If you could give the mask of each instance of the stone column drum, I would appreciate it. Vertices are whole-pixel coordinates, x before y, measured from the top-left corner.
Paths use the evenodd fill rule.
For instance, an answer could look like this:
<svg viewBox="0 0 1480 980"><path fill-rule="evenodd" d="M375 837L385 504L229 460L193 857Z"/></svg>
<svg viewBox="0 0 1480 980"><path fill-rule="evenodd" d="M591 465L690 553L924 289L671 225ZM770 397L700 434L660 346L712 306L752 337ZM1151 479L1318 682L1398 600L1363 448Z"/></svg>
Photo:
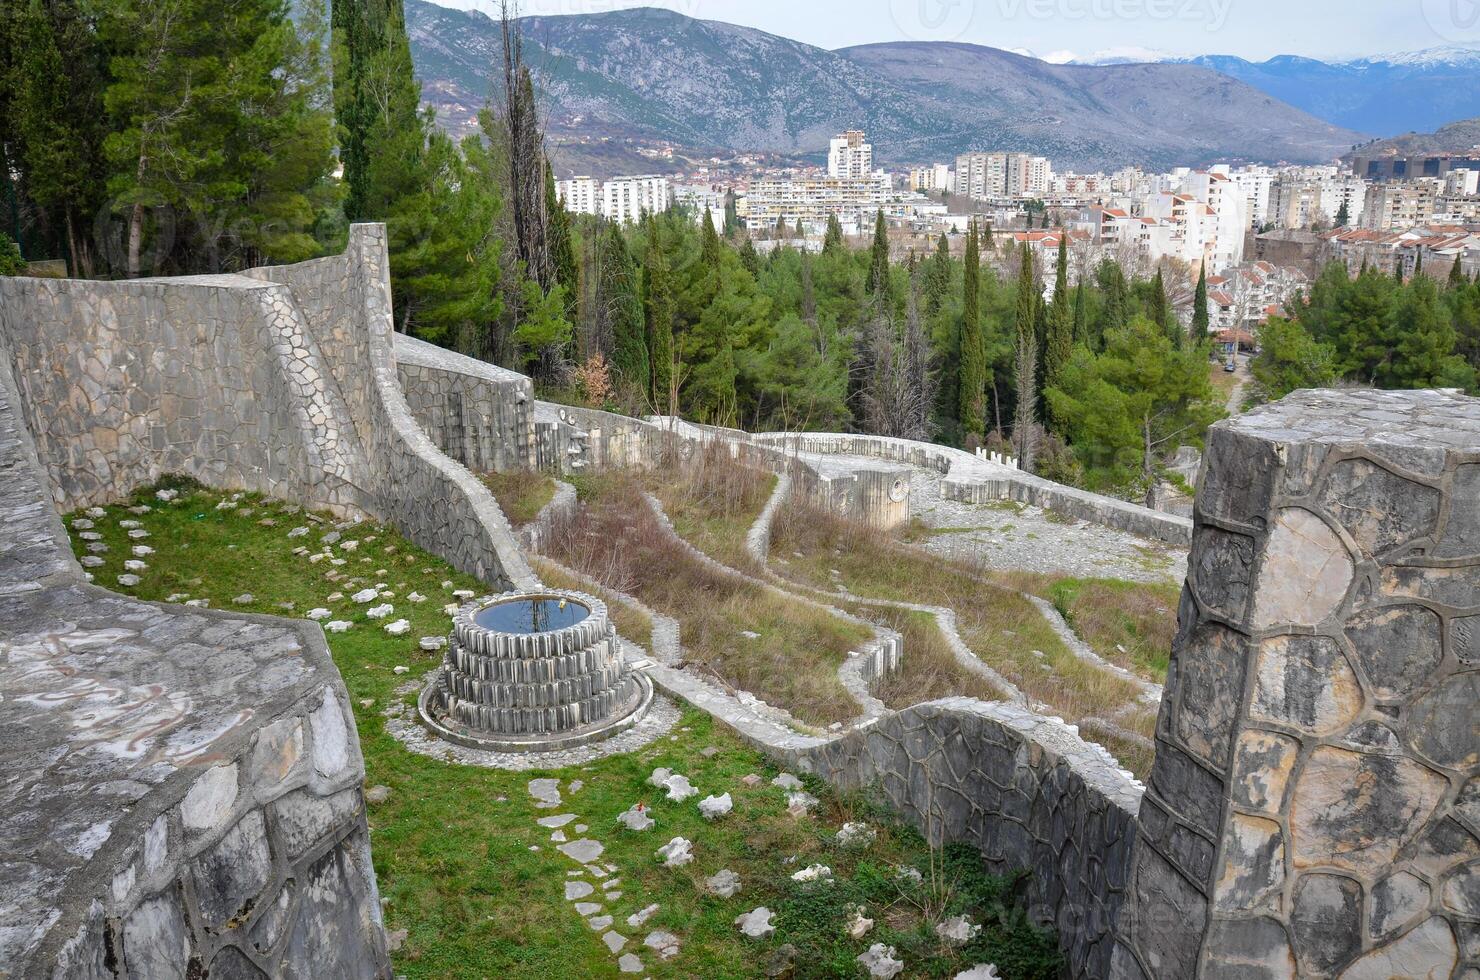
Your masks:
<svg viewBox="0 0 1480 980"><path fill-rule="evenodd" d="M1447 392L1303 391L1212 428L1207 445L1188 574L1158 730L1155 764L1140 812L1141 835L1111 974L1129 978L1301 978L1480 980L1480 401Z"/></svg>
<svg viewBox="0 0 1480 980"><path fill-rule="evenodd" d="M424 723L441 737L467 746L498 751L547 751L568 748L605 738L638 722L653 697L650 681L628 669L604 602L582 592L509 592L479 605L467 605L455 615L443 667L421 697L420 712ZM529 633L501 632L478 624L478 613L504 603L563 599L590 611L584 619L563 628Z"/></svg>

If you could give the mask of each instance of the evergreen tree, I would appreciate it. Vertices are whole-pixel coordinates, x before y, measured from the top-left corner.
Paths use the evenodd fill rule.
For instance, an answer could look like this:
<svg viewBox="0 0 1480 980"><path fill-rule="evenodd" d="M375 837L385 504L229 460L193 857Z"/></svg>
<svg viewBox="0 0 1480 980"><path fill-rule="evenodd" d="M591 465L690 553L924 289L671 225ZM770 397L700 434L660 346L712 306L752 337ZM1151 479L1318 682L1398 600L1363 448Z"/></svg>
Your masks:
<svg viewBox="0 0 1480 980"><path fill-rule="evenodd" d="M1104 295L1104 305L1096 322L1091 346L1096 350L1103 348L1103 338L1111 332L1125 326L1129 319L1129 292L1120 264L1107 257L1098 264L1095 275L1097 288Z"/></svg>
<svg viewBox="0 0 1480 980"><path fill-rule="evenodd" d="M968 225L965 249L963 305L962 324L960 334L960 374L958 411L963 434L982 434L985 428L987 371L979 306L980 274L979 246L975 223L971 221Z"/></svg>
<svg viewBox="0 0 1480 980"><path fill-rule="evenodd" d="M1016 393L1013 439L1021 468L1031 473L1035 446L1035 433L1037 402L1038 347L1035 331L1036 310L1040 303L1040 296L1033 268L1033 260L1029 245L1024 243L1021 250L1016 315L1016 340L1014 360L1014 374Z"/></svg>
<svg viewBox="0 0 1480 980"><path fill-rule="evenodd" d="M608 225L601 247L598 315L607 321L603 333L610 336L611 352L610 360L615 381L645 395L651 388L650 361L643 304L640 296L637 272L619 225L614 221Z"/></svg>
<svg viewBox="0 0 1480 980"><path fill-rule="evenodd" d="M864 288L878 303L887 304L889 287L889 245L885 220L881 210L877 210L870 256L870 263Z"/></svg>
<svg viewBox="0 0 1480 980"><path fill-rule="evenodd" d="M995 250L995 242L993 236L993 230L990 222L983 223L981 238L982 246L989 249Z"/></svg>
<svg viewBox="0 0 1480 980"><path fill-rule="evenodd" d="M1161 269L1159 265L1150 284L1150 300L1149 313L1150 319L1168 334L1179 347L1181 343L1181 329L1173 327L1173 320L1166 293Z"/></svg>
<svg viewBox="0 0 1480 980"><path fill-rule="evenodd" d="M1339 207L1334 221L1335 227L1341 228L1347 226L1350 220L1350 209L1347 201L1343 200Z"/></svg>
<svg viewBox="0 0 1480 980"><path fill-rule="evenodd" d="M760 258L751 238L746 234L739 251L740 259L745 268L754 276L758 275L760 270Z"/></svg>
<svg viewBox="0 0 1480 980"><path fill-rule="evenodd" d="M1205 262L1200 267L1199 275L1194 298L1194 305L1190 332L1195 344L1202 344L1207 342L1210 321L1209 314L1207 282Z"/></svg>
<svg viewBox="0 0 1480 980"><path fill-rule="evenodd" d="M1050 309L1047 314L1046 337L1044 352L1043 388L1057 387L1060 383L1062 372L1072 354L1073 342L1073 309L1067 277L1067 234L1061 232L1057 257L1055 287Z"/></svg>
<svg viewBox="0 0 1480 980"><path fill-rule="evenodd" d="M1415 249L1415 259L1413 275L1415 279L1423 275L1423 253L1421 248Z"/></svg>
<svg viewBox="0 0 1480 980"><path fill-rule="evenodd" d="M924 292L926 316L934 316L945 300L950 287L951 275L951 260L949 242L944 232L938 238L936 247L926 266Z"/></svg>
<svg viewBox="0 0 1480 980"><path fill-rule="evenodd" d="M1076 284L1074 293L1073 316L1073 335L1075 344L1088 345L1089 341L1088 333L1089 329L1086 295L1087 290L1082 277Z"/></svg>
<svg viewBox="0 0 1480 980"><path fill-rule="evenodd" d="M1463 252L1457 252L1452 266L1448 275L1447 284L1450 289L1458 288L1466 284L1467 281L1462 268L1462 262Z"/></svg>
<svg viewBox="0 0 1480 980"><path fill-rule="evenodd" d="M842 251L845 247L841 225L835 214L829 214L826 226L822 250L826 254L834 254Z"/></svg>
<svg viewBox="0 0 1480 980"><path fill-rule="evenodd" d="M565 300L566 318L575 321L577 314L577 298L579 294L578 269L573 239L571 216L558 197L553 171L547 161L545 169L546 180L545 187L546 207L550 218L549 227L549 244L555 284L561 287Z"/></svg>
<svg viewBox="0 0 1480 980"><path fill-rule="evenodd" d="M334 105L340 129L339 143L345 190L344 213L349 221L386 219L398 196L417 184L425 126L419 110L420 90L414 75L401 0L341 0L332 4Z"/></svg>
<svg viewBox="0 0 1480 980"><path fill-rule="evenodd" d="M644 266L644 308L651 366L653 403L660 412L667 414L675 410L676 392L672 390L674 345L673 337L674 301L670 267L661 240L658 222L649 215L646 220L648 240Z"/></svg>

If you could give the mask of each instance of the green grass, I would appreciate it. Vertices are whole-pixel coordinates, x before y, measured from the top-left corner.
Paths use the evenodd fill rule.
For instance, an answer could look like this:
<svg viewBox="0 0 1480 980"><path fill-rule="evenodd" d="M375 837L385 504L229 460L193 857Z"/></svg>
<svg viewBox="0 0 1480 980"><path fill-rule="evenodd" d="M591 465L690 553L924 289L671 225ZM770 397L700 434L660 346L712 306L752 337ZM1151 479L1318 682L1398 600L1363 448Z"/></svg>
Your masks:
<svg viewBox="0 0 1480 980"><path fill-rule="evenodd" d="M95 576L99 584L155 601L177 592L210 599L213 607L283 614L283 602L300 612L322 604L356 625L344 634L327 634L330 650L350 692L369 782L390 787L390 799L369 809L374 860L388 928L408 933L393 961L396 974L414 978L617 977L615 959L562 896L572 862L557 852L537 817L573 811L608 848L601 860L619 866L623 897L606 905L653 977L753 978L773 951L789 941L798 948L795 977L855 977L860 973L852 958L878 940L897 945L911 976L948 976L976 962L996 961L1006 976L1048 980L1059 970L1052 937L1025 923L1008 882L985 875L980 858L965 847L932 853L919 835L859 800L839 798L809 779L809 789L823 801L811 817L789 816L782 792L768 784L776 769L702 712L686 708L675 732L642 750L571 769L515 773L449 764L409 752L385 731L381 714L397 687L436 662L416 648L420 635L445 635L451 624L442 608L455 588L488 590L385 529L365 522L341 531L357 548L333 547L343 566L291 554L300 545L317 552L331 522L253 495L241 495L235 509L217 510L221 495L177 483L185 492L168 506L143 493L133 502L153 508L140 516L112 506L95 527L110 548ZM671 804L645 780L656 765L682 771L704 794L730 791L736 812L713 825L702 821L693 802ZM330 573L395 590L394 612L414 625L404 637L392 637L349 600L325 601L331 591L354 592L348 581L327 581ZM928 930L930 916L962 911L988 926L962 953L946 953ZM151 533L144 543L156 549L135 588L115 584L131 544L117 520L137 520ZM764 942L744 941L732 924L734 917L763 903L777 912L778 933ZM877 825L880 840L861 855L838 850L832 837L843 821L862 817ZM662 869L652 852L677 834L696 841L696 862L683 869ZM560 810L536 810L525 787L537 776L560 777L567 792ZM830 864L839 878L833 892L819 893L791 881L790 872L814 861ZM845 939L840 914L852 901L863 901L880 925L863 940ZM744 891L728 901L707 895L695 884L724 866L740 873ZM651 804L658 826L643 834L618 830L614 818L639 799ZM665 929L683 938L683 952L666 963L639 944L652 929ZM898 888L891 878L896 863L925 871L926 888ZM626 928L625 917L655 901L662 907L642 929ZM767 780L753 789L740 782L750 772ZM308 536L288 539L289 528L311 526ZM414 589L429 597L420 605L404 599ZM239 606L232 599L249 591L254 600ZM414 668L404 677L392 673L397 664ZM578 793L567 789L574 778L586 784Z"/></svg>
<svg viewBox="0 0 1480 980"><path fill-rule="evenodd" d="M1029 573L1011 573L1004 578L1015 587L1049 600L1084 640L1102 657L1159 684L1165 677L1176 627L1179 587L1168 582L1147 583L1116 579L1063 577Z"/></svg>

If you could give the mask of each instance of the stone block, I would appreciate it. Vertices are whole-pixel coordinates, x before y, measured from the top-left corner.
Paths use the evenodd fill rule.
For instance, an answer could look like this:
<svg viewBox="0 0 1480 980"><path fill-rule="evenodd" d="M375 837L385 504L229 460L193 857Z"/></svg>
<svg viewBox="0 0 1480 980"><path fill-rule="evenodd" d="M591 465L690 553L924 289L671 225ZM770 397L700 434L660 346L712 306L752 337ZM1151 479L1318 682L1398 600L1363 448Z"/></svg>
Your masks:
<svg viewBox="0 0 1480 980"><path fill-rule="evenodd" d="M249 908L267 885L272 871L272 858L261 810L249 811L212 849L191 862L190 868L195 899L202 923L209 929L230 928L232 919Z"/></svg>
<svg viewBox="0 0 1480 980"><path fill-rule="evenodd" d="M1374 693L1382 699L1405 699L1430 677L1442 658L1441 623L1439 616L1425 607L1414 605L1401 605L1361 611L1347 621L1345 629Z"/></svg>
<svg viewBox="0 0 1480 980"><path fill-rule="evenodd" d="M1363 709L1363 695L1358 680L1337 642L1325 636L1290 635L1267 639L1259 645L1254 672L1254 688L1249 709L1250 718L1291 726L1312 735L1330 734L1346 727Z"/></svg>
<svg viewBox="0 0 1480 980"><path fill-rule="evenodd" d="M1295 957L1285 928L1277 919L1262 916L1250 918L1217 919L1210 926L1207 939L1207 975L1232 980L1294 980L1296 973Z"/></svg>
<svg viewBox="0 0 1480 980"><path fill-rule="evenodd" d="M1415 700L1407 718L1406 737L1415 750L1439 765L1461 770L1473 770L1480 762L1480 678L1480 670L1448 676L1436 688Z"/></svg>
<svg viewBox="0 0 1480 980"><path fill-rule="evenodd" d="M1251 623L1257 630L1279 625L1318 625L1340 606L1352 581L1354 569L1351 557L1342 541L1320 517L1305 509L1290 507L1280 511L1266 542L1255 596Z"/></svg>
<svg viewBox="0 0 1480 980"><path fill-rule="evenodd" d="M1271 814L1280 812L1287 783L1294 767L1300 742L1288 736L1272 732L1249 729L1240 734L1237 745L1231 787L1234 801L1245 807Z"/></svg>
<svg viewBox="0 0 1480 980"><path fill-rule="evenodd" d="M1422 912L1427 910L1430 899L1429 885L1411 872L1402 871L1381 880L1373 886L1368 903L1368 930L1375 940L1384 940L1390 938Z"/></svg>
<svg viewBox="0 0 1480 980"><path fill-rule="evenodd" d="M1308 872L1300 877L1293 892L1293 907L1290 918L1302 973L1313 976L1329 973L1350 960L1360 951L1362 943L1362 888L1358 882L1348 877Z"/></svg>
<svg viewBox="0 0 1480 980"><path fill-rule="evenodd" d="M356 820L362 809L359 788L350 788L322 798L306 788L286 795L272 804L272 810L279 837L289 857L295 859L335 831L343 829Z"/></svg>
<svg viewBox="0 0 1480 980"><path fill-rule="evenodd" d="M1440 494L1438 489L1404 478L1366 459L1349 459L1332 465L1319 495L1320 503L1346 530L1367 555L1377 555L1431 534L1436 526L1439 510Z"/></svg>
<svg viewBox="0 0 1480 980"><path fill-rule="evenodd" d="M124 921L122 929L125 976L130 980L186 980L191 941L178 890L173 888L141 903Z"/></svg>
<svg viewBox="0 0 1480 980"><path fill-rule="evenodd" d="M1285 850L1283 833L1277 821L1235 813L1230 815L1223 843L1223 864L1214 890L1214 908L1219 911L1251 911L1262 910L1279 911L1278 895L1285 880Z"/></svg>
<svg viewBox="0 0 1480 980"><path fill-rule="evenodd" d="M1247 612L1247 603L1251 592L1255 543L1252 537L1202 525L1195 531L1193 547L1189 562L1189 579L1200 601L1212 611L1233 622L1242 622Z"/></svg>
<svg viewBox="0 0 1480 980"><path fill-rule="evenodd" d="M1331 865L1362 873L1377 873L1387 868L1401 847L1422 827L1444 794L1447 782L1438 774L1409 759L1370 753L1360 753L1330 746L1316 747L1298 776L1291 803L1292 852L1296 866Z"/></svg>
<svg viewBox="0 0 1480 980"><path fill-rule="evenodd" d="M1179 703L1177 715L1177 733L1185 747L1216 768L1226 767L1230 758L1230 746L1235 718L1242 692L1248 644L1241 635L1219 624L1210 622L1198 627L1186 644L1179 649Z"/></svg>

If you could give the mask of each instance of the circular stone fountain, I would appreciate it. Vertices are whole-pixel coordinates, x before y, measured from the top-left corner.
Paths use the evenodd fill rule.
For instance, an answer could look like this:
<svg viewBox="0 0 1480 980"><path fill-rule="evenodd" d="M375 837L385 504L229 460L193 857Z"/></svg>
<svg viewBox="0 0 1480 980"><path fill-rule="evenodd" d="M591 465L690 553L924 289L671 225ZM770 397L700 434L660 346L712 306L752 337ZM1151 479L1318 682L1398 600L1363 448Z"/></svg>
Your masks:
<svg viewBox="0 0 1480 980"><path fill-rule="evenodd" d="M560 750L591 743L629 729L641 719L654 697L651 682L642 674L629 671L622 656L614 626L608 620L605 603L585 593L552 590L506 593L479 605L468 605L455 614L443 665L419 699L418 710L423 723L439 737L464 746L500 752L536 752Z"/></svg>

